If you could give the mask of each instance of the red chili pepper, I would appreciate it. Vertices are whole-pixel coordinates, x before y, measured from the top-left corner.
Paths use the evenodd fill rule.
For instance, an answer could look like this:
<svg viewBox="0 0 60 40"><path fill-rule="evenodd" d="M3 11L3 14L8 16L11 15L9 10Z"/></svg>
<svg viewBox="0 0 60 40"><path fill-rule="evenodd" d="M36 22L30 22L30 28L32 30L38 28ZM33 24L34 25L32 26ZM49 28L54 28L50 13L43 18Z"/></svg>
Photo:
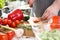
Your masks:
<svg viewBox="0 0 60 40"><path fill-rule="evenodd" d="M8 16L8 19L11 19L13 21L18 20L22 20L23 18L23 12L19 9L14 10L12 13L11 12Z"/></svg>

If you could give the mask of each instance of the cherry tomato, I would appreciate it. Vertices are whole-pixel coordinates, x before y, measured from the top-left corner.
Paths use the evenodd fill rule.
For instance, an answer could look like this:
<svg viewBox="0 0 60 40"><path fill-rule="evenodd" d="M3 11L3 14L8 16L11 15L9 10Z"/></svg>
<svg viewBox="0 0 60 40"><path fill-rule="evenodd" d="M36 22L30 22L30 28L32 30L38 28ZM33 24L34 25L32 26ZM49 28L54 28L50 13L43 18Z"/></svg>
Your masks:
<svg viewBox="0 0 60 40"><path fill-rule="evenodd" d="M8 33L7 31L8 39L8 40L12 40L15 34L15 32L13 31L9 31Z"/></svg>
<svg viewBox="0 0 60 40"><path fill-rule="evenodd" d="M9 26L12 24L12 20L8 20L7 23Z"/></svg>
<svg viewBox="0 0 60 40"><path fill-rule="evenodd" d="M0 40L8 40L8 35L0 32Z"/></svg>
<svg viewBox="0 0 60 40"><path fill-rule="evenodd" d="M21 21L17 20L15 22L16 25L20 24L20 22Z"/></svg>
<svg viewBox="0 0 60 40"><path fill-rule="evenodd" d="M4 19L3 19L2 23L3 25L7 25L7 23L8 19L6 18Z"/></svg>
<svg viewBox="0 0 60 40"><path fill-rule="evenodd" d="M14 21L11 25L12 28L16 28L16 25Z"/></svg>

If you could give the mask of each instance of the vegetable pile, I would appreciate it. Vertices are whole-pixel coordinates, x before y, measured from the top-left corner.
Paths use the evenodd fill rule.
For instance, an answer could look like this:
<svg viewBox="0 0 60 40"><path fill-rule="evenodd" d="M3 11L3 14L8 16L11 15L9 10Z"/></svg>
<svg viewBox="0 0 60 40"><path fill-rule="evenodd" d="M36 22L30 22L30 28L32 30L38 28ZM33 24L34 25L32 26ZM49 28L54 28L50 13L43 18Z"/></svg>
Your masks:
<svg viewBox="0 0 60 40"><path fill-rule="evenodd" d="M13 28L16 28L18 24L19 25L21 22L21 20L25 21L29 20L30 17L28 16L24 16L22 11L19 9L17 9L15 10L9 14L8 13L8 17L3 19L1 17L0 20L0 24L3 25L7 25Z"/></svg>
<svg viewBox="0 0 60 40"><path fill-rule="evenodd" d="M7 25L13 28L14 28L18 25L16 24L20 24L20 21L19 20L13 21L7 18L2 19L1 17L0 20L0 24L6 26Z"/></svg>
<svg viewBox="0 0 60 40"><path fill-rule="evenodd" d="M28 24L27 19L28 21L30 17L28 16L24 16L22 11L19 9L17 9L9 13L7 18L4 18L4 19L0 17L0 23L1 27L5 28L3 29L0 28L1 30L0 31L1 35L2 35L4 36L0 36L0 40L13 40L11 39L15 36L13 35L16 35L16 33L19 38L23 33L23 30L18 29L19 27L20 29L20 27L24 29L31 30L32 29L31 25L25 25L27 23ZM23 27L19 26L21 25L24 25ZM10 29L10 30L6 30L6 29ZM14 31L9 31L12 30ZM17 28L18 30L16 30ZM24 22L25 22L25 23L24 24ZM18 25L18 26L17 27L17 25ZM11 27L12 28L10 28L10 27ZM14 34L14 32L15 32L15 33ZM18 35L19 33L19 36Z"/></svg>

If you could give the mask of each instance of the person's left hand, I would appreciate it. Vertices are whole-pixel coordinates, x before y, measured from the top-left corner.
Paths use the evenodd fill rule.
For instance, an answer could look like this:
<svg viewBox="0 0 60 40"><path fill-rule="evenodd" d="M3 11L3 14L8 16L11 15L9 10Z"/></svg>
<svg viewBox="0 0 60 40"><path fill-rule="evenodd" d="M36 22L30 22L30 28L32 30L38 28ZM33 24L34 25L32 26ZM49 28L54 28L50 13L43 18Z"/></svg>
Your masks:
<svg viewBox="0 0 60 40"><path fill-rule="evenodd" d="M33 2L34 4L35 0L26 0L26 2L30 5L28 6L33 7Z"/></svg>
<svg viewBox="0 0 60 40"><path fill-rule="evenodd" d="M59 7L55 4L57 3L53 4L45 10L44 14L42 16L42 20L48 20L52 18L54 16L58 15L59 9Z"/></svg>

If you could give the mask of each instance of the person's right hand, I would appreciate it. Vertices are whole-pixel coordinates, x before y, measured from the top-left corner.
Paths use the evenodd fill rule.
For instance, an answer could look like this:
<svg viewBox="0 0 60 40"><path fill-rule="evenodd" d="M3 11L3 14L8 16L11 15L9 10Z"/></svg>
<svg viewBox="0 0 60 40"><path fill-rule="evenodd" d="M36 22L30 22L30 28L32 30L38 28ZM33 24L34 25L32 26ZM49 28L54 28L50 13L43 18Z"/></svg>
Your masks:
<svg viewBox="0 0 60 40"><path fill-rule="evenodd" d="M35 0L26 0L26 2L30 5L28 6L32 7Z"/></svg>
<svg viewBox="0 0 60 40"><path fill-rule="evenodd" d="M47 8L41 18L43 19L41 20L49 20L54 16L58 16L58 13L60 9L58 8L60 7L59 4L57 4L56 0L52 5Z"/></svg>

